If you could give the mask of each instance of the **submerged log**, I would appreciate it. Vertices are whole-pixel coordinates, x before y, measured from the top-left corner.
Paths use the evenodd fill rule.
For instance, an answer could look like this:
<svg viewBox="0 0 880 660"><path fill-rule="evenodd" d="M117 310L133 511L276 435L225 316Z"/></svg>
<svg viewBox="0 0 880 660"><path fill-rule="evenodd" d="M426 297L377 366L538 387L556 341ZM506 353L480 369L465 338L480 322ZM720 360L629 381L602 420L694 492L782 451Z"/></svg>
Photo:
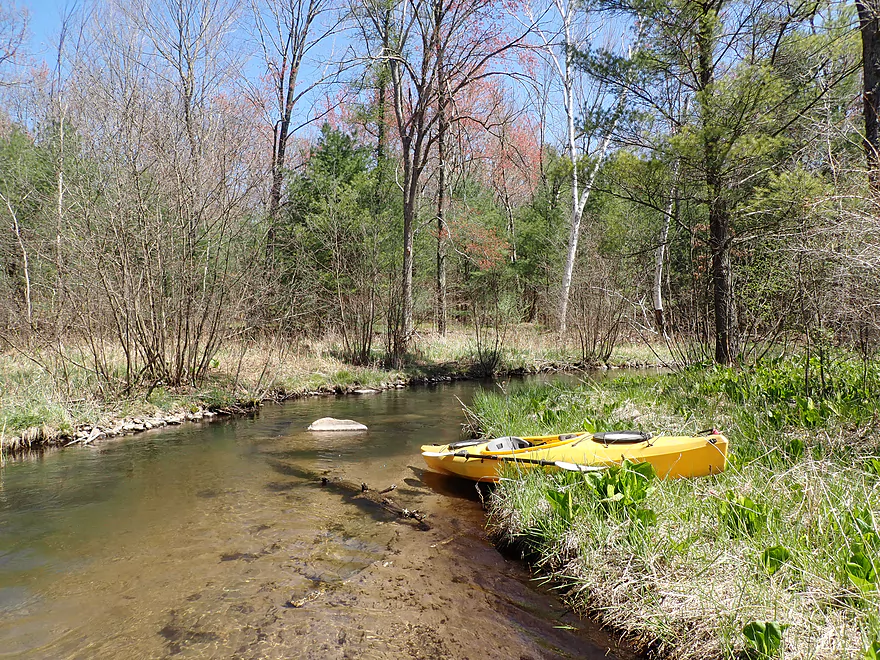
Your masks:
<svg viewBox="0 0 880 660"><path fill-rule="evenodd" d="M432 527L426 520L426 514L417 510L402 507L385 495L396 488L396 484L380 491L373 490L365 483L357 483L336 477L328 476L326 472L321 474L287 462L269 459L268 463L276 472L308 482L314 483L318 487L324 487L329 488L340 494L348 501L354 504L364 506L376 512L383 512L393 514L398 521L411 523L421 530L428 530Z"/></svg>
<svg viewBox="0 0 880 660"><path fill-rule="evenodd" d="M417 510L402 507L385 494L395 489L396 485L379 491L373 490L365 483L358 484L343 479L332 477L321 477L322 486L329 487L341 492L355 500L367 503L371 503L392 514L403 521L412 521L418 529L425 531L431 529L431 525L426 521L426 514Z"/></svg>

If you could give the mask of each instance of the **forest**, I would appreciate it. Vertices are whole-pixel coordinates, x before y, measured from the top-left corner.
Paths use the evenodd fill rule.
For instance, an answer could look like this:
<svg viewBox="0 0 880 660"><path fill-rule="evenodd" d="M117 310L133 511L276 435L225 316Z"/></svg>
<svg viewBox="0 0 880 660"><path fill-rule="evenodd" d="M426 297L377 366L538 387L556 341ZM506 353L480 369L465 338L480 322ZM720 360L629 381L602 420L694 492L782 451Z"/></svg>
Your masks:
<svg viewBox="0 0 880 660"><path fill-rule="evenodd" d="M170 385L199 384L221 347L235 341L334 334L352 364L400 364L417 334L464 327L489 354L503 346L505 328L524 323L546 329L546 341L576 346L583 361L602 362L621 338L666 344L677 362L751 363L794 347L817 354L840 345L873 360L880 295L877 217L877 22L871 3L601 0L593 3L412 0L124 0L76 7L65 14L52 46L38 54L29 46L27 11L7 4L0 17L0 212L1 217L0 334L7 350L48 360L86 362L104 391L122 393L160 380Z"/></svg>

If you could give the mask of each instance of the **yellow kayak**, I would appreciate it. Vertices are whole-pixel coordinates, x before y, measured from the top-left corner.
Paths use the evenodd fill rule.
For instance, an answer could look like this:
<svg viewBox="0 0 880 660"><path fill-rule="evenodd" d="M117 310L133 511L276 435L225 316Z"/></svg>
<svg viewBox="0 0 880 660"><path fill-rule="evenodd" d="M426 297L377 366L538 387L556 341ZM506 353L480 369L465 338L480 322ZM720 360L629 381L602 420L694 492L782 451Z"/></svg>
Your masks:
<svg viewBox="0 0 880 660"><path fill-rule="evenodd" d="M487 440L475 440L458 442L447 445L425 445L421 447L422 455L429 468L438 472L485 482L497 482L502 465L514 464L527 468L561 469L579 471L592 471L621 463L625 459L635 462L650 462L659 478L697 477L717 474L725 469L728 439L713 429L708 435L690 436L653 436L649 433L634 431L616 431L592 434L584 432L545 436L515 437L511 436Z"/></svg>

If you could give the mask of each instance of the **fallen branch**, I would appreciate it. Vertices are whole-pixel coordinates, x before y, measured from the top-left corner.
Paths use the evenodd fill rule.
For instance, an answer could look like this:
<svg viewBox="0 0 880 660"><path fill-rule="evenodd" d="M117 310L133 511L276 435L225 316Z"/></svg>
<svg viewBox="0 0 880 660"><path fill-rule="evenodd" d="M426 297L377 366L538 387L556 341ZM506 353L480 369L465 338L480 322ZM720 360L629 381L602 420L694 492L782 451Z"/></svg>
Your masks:
<svg viewBox="0 0 880 660"><path fill-rule="evenodd" d="M326 588L322 588L310 592L304 597L296 600L292 599L288 600L285 604L285 607L294 608L301 608L306 604L315 600L326 593Z"/></svg>
<svg viewBox="0 0 880 660"><path fill-rule="evenodd" d="M334 488L350 496L355 500L372 503L402 519L414 521L417 527L424 531L431 529L430 524L426 522L426 516L423 512L402 507L390 498L382 495L396 489L396 484L381 491L375 491L364 483L359 484L334 477L321 477L322 486Z"/></svg>

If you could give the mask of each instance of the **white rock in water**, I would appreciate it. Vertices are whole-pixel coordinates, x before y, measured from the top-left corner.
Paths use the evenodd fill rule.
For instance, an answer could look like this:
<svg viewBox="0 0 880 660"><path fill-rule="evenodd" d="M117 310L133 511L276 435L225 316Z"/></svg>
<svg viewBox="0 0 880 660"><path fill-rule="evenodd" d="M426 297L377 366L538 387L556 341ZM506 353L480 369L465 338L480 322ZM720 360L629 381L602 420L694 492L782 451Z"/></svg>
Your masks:
<svg viewBox="0 0 880 660"><path fill-rule="evenodd" d="M367 426L353 420L343 420L330 417L326 417L317 420L308 426L308 430L313 431L358 431L367 430Z"/></svg>
<svg viewBox="0 0 880 660"><path fill-rule="evenodd" d="M352 391L356 394L362 395L375 394L380 393L380 390L368 388L362 388L360 389L356 389Z"/></svg>

